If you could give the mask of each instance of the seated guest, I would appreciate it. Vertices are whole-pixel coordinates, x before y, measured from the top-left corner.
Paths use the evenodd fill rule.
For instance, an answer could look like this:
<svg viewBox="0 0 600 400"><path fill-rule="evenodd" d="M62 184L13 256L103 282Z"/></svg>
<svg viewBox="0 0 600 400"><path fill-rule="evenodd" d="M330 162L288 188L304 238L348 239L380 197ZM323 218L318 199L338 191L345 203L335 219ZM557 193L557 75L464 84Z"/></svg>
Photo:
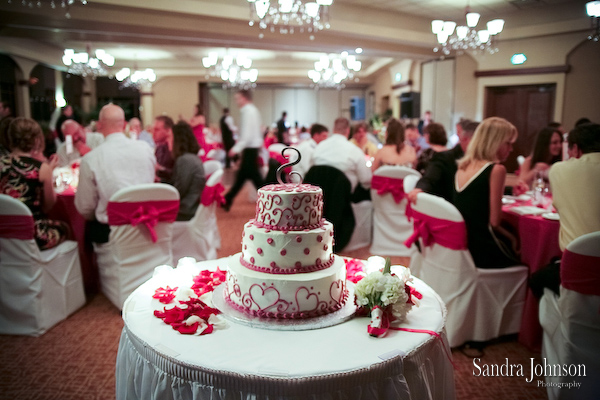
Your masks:
<svg viewBox="0 0 600 400"><path fill-rule="evenodd" d="M430 147L421 152L418 158L416 168L421 174L424 174L426 168L433 155L440 152L446 151L447 137L445 129L441 124L433 122L423 127L425 139L429 146Z"/></svg>
<svg viewBox="0 0 600 400"><path fill-rule="evenodd" d="M537 135L533 151L531 155L527 157L521 166L519 175L519 179L529 186L533 182L536 176L540 176L547 180L547 175L550 168L553 164L562 159L562 145L563 141L562 134L557 128L545 127Z"/></svg>
<svg viewBox="0 0 600 400"><path fill-rule="evenodd" d="M39 249L44 250L57 246L67 238L69 230L67 223L47 219L46 214L52 207L56 200L55 193L53 189L53 170L58 163L55 157L50 162L43 161L39 158L43 149L44 138L41 128L34 120L18 117L11 122L8 132L9 142L11 153L0 159L0 192L11 196L23 202L32 212L35 223L35 239Z"/></svg>
<svg viewBox="0 0 600 400"><path fill-rule="evenodd" d="M61 129L65 138L65 142L61 143L57 150L58 164L60 167L69 166L73 162L79 159L84 155L88 153L91 149L86 143L85 138L85 134L82 127L75 120L69 119L62 123ZM71 153L67 153L67 138L69 135L72 139Z"/></svg>
<svg viewBox="0 0 600 400"><path fill-rule="evenodd" d="M358 186L364 190L370 188L372 176L371 172L366 165L364 153L356 146L350 143L348 139L350 131L350 124L348 118L337 118L334 123L334 127L333 134L318 144L313 153L311 164L316 166L323 165L334 167L343 172L351 183L351 191L354 193Z"/></svg>
<svg viewBox="0 0 600 400"><path fill-rule="evenodd" d="M463 216L467 229L469 250L475 264L479 268L498 268L513 265L518 262L516 258L517 244L516 238L501 226L502 205L506 168L500 163L506 160L518 135L516 128L504 118L492 117L484 120L477 128L463 158L459 162L457 172L455 176L454 199L453 203Z"/></svg>
<svg viewBox="0 0 600 400"><path fill-rule="evenodd" d="M407 142L407 144L414 148L417 158L422 152L430 147L426 140L419 132L418 128L414 124L410 123L405 126L405 135Z"/></svg>
<svg viewBox="0 0 600 400"><path fill-rule="evenodd" d="M349 142L357 146L362 150L364 154L370 157L374 157L378 149L376 144L369 140L367 129L367 123L361 122L355 126L353 135Z"/></svg>
<svg viewBox="0 0 600 400"><path fill-rule="evenodd" d="M592 232L600 231L600 124L584 123L575 127L568 135L569 160L555 163L550 169L549 177L553 198L553 204L560 216L559 247L564 251L568 244L579 237ZM539 298L544 294L544 288L549 288L560 296L560 259L535 272L530 279L530 286L535 296Z"/></svg>
<svg viewBox="0 0 600 400"><path fill-rule="evenodd" d="M454 179L457 169L457 160L464 156L464 154L479 123L470 121L468 124L464 124L457 133L459 142L453 149L441 152L436 152L432 157L424 172L422 177L417 183L415 189L408 193L409 200L414 203L418 193L424 192L439 196L450 202L453 202L453 195Z"/></svg>
<svg viewBox="0 0 600 400"><path fill-rule="evenodd" d="M381 165L394 165L405 166L413 168L416 162L416 151L412 146L405 144L405 129L398 119L393 118L388 121L386 132L386 138L384 146L376 152L371 169L374 173Z"/></svg>
<svg viewBox="0 0 600 400"><path fill-rule="evenodd" d="M173 120L167 116L159 116L155 118L154 124L152 129L154 138L156 144L155 153L157 165L157 175L162 182L170 182L174 165L174 160L172 156L173 136L172 127L173 129L174 124Z"/></svg>
<svg viewBox="0 0 600 400"><path fill-rule="evenodd" d="M560 229L559 244L562 251L571 241L585 234L600 230L600 124L589 123L579 125L569 133L568 140L569 151L572 155L572 159L554 164L551 168L549 174L554 206L560 215Z"/></svg>
<svg viewBox="0 0 600 400"><path fill-rule="evenodd" d="M140 119L136 117L132 117L129 121L127 125L126 132L127 136L134 140L138 140L140 134L142 130L142 127Z"/></svg>
<svg viewBox="0 0 600 400"><path fill-rule="evenodd" d="M176 221L188 221L194 216L199 205L201 195L206 183L206 179L203 164L198 155L200 147L191 126L184 121L179 121L173 128L173 157L175 161L172 178L172 184L178 191L180 195L180 206Z"/></svg>
<svg viewBox="0 0 600 400"><path fill-rule="evenodd" d="M97 243L104 243L108 241L110 231L108 226L107 205L112 195L120 189L139 184L154 183L156 159L150 147L139 141L130 140L123 132L126 124L123 108L109 103L102 108L99 115L98 130L105 138L104 143L91 151L82 158L80 167L79 182L75 198L75 205L80 214L92 222L90 232L92 236L91 240Z"/></svg>
<svg viewBox="0 0 600 400"><path fill-rule="evenodd" d="M8 134L8 130L10 123L15 119L12 117L5 117L0 120L0 157L10 154L10 150Z"/></svg>
<svg viewBox="0 0 600 400"><path fill-rule="evenodd" d="M328 128L320 124L316 123L311 126L310 132L311 138L302 142L295 148L301 153L301 158L300 162L292 167L294 171L298 172L303 176L305 176L309 169L313 152L317 145L329 136Z"/></svg>

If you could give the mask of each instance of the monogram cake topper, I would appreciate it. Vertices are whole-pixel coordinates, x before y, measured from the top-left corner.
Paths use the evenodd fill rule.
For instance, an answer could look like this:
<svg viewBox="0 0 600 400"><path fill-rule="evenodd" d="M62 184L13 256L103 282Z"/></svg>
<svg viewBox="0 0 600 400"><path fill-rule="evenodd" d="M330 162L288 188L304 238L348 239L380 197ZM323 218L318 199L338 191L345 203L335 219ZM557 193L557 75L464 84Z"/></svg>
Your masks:
<svg viewBox="0 0 600 400"><path fill-rule="evenodd" d="M286 168L291 167L299 163L301 159L301 153L295 148L291 147L287 147L281 150L281 154L283 158L289 161L291 157L286 157L285 152L287 150L292 150L296 152L297 156L296 160L286 163L277 168L276 175L277 179L280 184L284 184L285 183L282 177L283 172ZM288 178L293 175L299 176L300 180L298 184L302 183L303 178L301 174L297 171L293 171L288 174ZM285 179L288 180L290 179Z"/></svg>

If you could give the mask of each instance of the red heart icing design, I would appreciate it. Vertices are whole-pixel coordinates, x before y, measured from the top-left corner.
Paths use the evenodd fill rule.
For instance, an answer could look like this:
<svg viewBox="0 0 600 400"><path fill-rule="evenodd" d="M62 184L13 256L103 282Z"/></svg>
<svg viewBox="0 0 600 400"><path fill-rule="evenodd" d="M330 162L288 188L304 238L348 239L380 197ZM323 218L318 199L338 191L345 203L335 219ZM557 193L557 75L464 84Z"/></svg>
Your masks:
<svg viewBox="0 0 600 400"><path fill-rule="evenodd" d="M250 287L249 292L249 296L253 303L257 305L260 311L267 310L272 307L276 306L280 301L280 294L277 289L273 287L269 287L264 290L259 284L255 284Z"/></svg>
<svg viewBox="0 0 600 400"><path fill-rule="evenodd" d="M311 311L316 310L319 304L319 296L315 293L310 293L306 287L302 287L297 290L295 297L296 299L296 303L298 311L303 312Z"/></svg>
<svg viewBox="0 0 600 400"><path fill-rule="evenodd" d="M339 304L341 304L344 292L344 285L343 281L339 280L337 281L332 283L330 287L330 296L333 300Z"/></svg>

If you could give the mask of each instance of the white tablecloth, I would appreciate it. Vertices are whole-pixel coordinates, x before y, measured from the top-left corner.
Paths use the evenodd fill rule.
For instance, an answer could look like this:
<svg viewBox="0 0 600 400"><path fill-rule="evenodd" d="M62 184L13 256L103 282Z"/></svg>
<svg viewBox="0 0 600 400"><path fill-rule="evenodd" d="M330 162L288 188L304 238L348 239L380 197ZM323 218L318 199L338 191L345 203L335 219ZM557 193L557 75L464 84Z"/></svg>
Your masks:
<svg viewBox="0 0 600 400"><path fill-rule="evenodd" d="M398 331L390 331L385 338L372 338L367 333L368 318L356 318L338 325L320 329L300 331L282 331L258 329L230 321L228 328L204 336L182 335L153 315L153 311L163 307L152 296L156 288L171 285L192 284L192 274L183 275L175 271L154 277L135 291L126 301L123 312L124 326L120 342L116 368L116 400L131 399L309 399L317 400L342 399L455 399L453 368L444 347L449 350L444 330L445 308L436 293L420 280L414 279L414 285L423 295L420 307L412 310L401 327L432 330L441 334L443 341L429 334ZM203 269L226 268L226 259L196 263L194 274Z"/></svg>

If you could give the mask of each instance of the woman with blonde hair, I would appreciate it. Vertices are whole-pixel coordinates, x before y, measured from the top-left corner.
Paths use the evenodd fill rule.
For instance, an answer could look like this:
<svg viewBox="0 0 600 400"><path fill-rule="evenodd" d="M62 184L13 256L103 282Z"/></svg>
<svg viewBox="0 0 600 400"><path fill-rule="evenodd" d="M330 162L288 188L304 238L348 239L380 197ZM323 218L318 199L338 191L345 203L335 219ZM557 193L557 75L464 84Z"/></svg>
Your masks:
<svg viewBox="0 0 600 400"><path fill-rule="evenodd" d="M516 255L518 248L516 238L509 232L501 226L502 204L502 199L506 174L506 169L501 163L505 161L511 151L518 134L516 128L504 118L492 117L484 120L477 128L464 156L458 163L458 170L455 176L454 204L464 217L468 235L468 246L476 266L480 268L499 268L509 266L518 263Z"/></svg>
<svg viewBox="0 0 600 400"><path fill-rule="evenodd" d="M405 131L404 127L400 121L392 117L388 122L386 130L386 140L384 146L376 152L371 169L374 173L381 165L394 165L414 167L417 159L416 153L413 147L405 144Z"/></svg>

